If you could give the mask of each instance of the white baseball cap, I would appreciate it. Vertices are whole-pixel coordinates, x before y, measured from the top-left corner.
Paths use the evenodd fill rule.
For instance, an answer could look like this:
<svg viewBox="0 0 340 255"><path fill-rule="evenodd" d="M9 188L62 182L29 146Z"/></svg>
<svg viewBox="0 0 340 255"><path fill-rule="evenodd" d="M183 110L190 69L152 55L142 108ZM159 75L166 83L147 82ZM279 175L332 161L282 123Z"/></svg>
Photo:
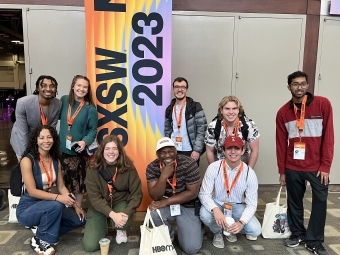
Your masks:
<svg viewBox="0 0 340 255"><path fill-rule="evenodd" d="M175 144L174 143L170 138L166 137L162 137L162 138L158 140L156 147L156 151L157 151L162 148L165 147L175 147Z"/></svg>

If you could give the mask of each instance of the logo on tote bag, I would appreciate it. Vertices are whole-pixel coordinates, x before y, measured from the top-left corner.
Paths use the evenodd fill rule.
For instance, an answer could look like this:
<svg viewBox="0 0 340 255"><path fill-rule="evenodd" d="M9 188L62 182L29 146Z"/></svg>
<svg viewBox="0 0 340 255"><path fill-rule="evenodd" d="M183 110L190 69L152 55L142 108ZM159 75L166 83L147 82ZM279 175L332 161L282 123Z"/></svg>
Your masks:
<svg viewBox="0 0 340 255"><path fill-rule="evenodd" d="M174 246L172 245L163 245L161 246L156 246L152 247L153 254L154 253L162 252L166 251L170 251L174 250Z"/></svg>

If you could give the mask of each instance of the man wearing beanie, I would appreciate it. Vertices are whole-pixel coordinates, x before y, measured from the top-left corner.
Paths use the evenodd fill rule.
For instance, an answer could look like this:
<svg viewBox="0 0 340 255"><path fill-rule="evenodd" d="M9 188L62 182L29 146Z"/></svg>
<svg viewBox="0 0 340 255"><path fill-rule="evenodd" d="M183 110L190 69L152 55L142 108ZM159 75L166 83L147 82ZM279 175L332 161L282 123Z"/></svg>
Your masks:
<svg viewBox="0 0 340 255"><path fill-rule="evenodd" d="M253 241L257 240L257 236L261 235L261 225L254 215L257 209L258 187L258 183L256 175L252 168L240 160L245 151L242 139L238 136L228 136L225 140L222 150L226 158L216 161L209 165L202 182L202 186L199 193L199 197L202 204L200 212L200 217L203 223L208 226L214 235L212 244L218 248L224 248L224 242L222 232L226 235L226 239L230 242L237 242L237 233L245 234L247 239ZM225 217L233 219L234 223L228 224Z"/></svg>
<svg viewBox="0 0 340 255"><path fill-rule="evenodd" d="M174 143L169 137L163 137L157 142L156 149L157 158L148 165L146 171L147 182L149 195L153 200L149 207L152 210L151 215L156 226L159 226L163 224L155 209L159 209L164 222L169 228L170 236L173 241L175 232L168 221L176 221L178 229L178 240L181 247L186 254L191 255L196 254L200 249L202 245L203 235L203 228L199 216L195 215L195 204L197 208L197 199L200 183L200 175L198 166L195 160L187 156L178 154Z"/></svg>

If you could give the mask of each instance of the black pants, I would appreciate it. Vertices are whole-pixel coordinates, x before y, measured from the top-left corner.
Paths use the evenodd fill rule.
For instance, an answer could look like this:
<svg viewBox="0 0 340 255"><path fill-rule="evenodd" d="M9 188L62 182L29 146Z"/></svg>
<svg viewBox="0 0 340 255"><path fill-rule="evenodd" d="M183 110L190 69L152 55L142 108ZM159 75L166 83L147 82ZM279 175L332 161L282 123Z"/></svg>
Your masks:
<svg viewBox="0 0 340 255"><path fill-rule="evenodd" d="M177 151L178 154L184 155L190 157L191 157L191 155L192 151ZM200 156L196 162L199 167Z"/></svg>
<svg viewBox="0 0 340 255"><path fill-rule="evenodd" d="M321 178L316 176L318 171L309 172L305 172L286 169L286 183L288 198L288 206L287 213L289 226L292 234L298 236L305 235L306 244L310 247L314 247L324 242L324 232L326 217L328 189L328 185L321 184ZM303 199L306 188L305 179L310 183L312 190L312 204L311 213L307 229L307 231L304 226L304 214Z"/></svg>

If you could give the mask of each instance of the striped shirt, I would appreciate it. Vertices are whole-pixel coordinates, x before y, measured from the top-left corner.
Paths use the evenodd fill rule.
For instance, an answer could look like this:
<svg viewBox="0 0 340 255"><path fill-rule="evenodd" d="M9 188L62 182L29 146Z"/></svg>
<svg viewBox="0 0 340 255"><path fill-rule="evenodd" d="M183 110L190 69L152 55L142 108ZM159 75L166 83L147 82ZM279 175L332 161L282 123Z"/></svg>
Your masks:
<svg viewBox="0 0 340 255"><path fill-rule="evenodd" d="M224 201L232 204L243 203L247 204L240 219L246 223L254 216L257 207L258 189L258 183L256 175L252 168L242 162L240 163L244 164L242 172L236 184L230 192L230 197L228 197L225 186L224 175L221 159L210 164L205 174L199 194L199 198L202 204L208 211L212 211L213 208L217 207L216 204L223 205ZM230 187L237 173L239 166L233 169L227 166L227 170L229 181L229 185Z"/></svg>
<svg viewBox="0 0 340 255"><path fill-rule="evenodd" d="M192 158L182 155L178 154L176 160L177 160L176 179L177 179L175 191L176 191L176 195L186 190L186 185L192 185L200 182L200 174L199 169L196 162ZM161 173L160 170L160 163L159 159L156 159L147 166L146 173L147 182L151 182L156 181L159 179ZM173 196L172 188L168 182L166 184L166 188L164 196L170 197ZM173 175L169 177L170 184L172 183Z"/></svg>

